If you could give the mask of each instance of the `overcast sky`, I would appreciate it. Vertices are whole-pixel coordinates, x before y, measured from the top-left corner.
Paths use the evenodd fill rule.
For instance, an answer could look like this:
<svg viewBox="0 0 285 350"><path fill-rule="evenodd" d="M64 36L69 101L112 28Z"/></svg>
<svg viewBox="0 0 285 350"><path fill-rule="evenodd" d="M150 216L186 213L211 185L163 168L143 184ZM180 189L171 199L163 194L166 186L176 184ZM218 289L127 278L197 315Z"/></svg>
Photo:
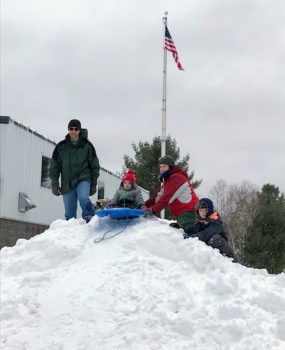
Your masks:
<svg viewBox="0 0 285 350"><path fill-rule="evenodd" d="M176 139L182 154L190 153L190 170L195 169L195 179L204 179L198 194L205 196L218 179L223 179L230 183L239 183L246 179L260 187L269 181L285 192L285 4L285 0L187 0L173 1L103 0L1 0L1 114L6 115L57 142L64 138L69 120L73 118L80 119L96 149L102 166L114 172L122 171L124 153L133 156L131 142L148 141L161 134L161 126L163 43L163 12L168 9L168 26L177 48L184 71L179 71L170 53L168 53L167 100L167 133Z"/></svg>

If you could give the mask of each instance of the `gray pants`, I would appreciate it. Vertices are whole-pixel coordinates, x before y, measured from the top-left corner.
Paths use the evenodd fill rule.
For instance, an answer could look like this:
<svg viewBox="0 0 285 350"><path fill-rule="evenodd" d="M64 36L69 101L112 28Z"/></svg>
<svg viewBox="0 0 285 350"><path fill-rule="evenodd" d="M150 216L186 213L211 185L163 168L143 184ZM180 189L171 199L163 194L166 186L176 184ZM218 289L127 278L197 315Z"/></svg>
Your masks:
<svg viewBox="0 0 285 350"><path fill-rule="evenodd" d="M238 262L238 260L237 256L234 251L230 246L225 238L219 234L214 234L206 243L206 244L214 248L219 249L220 253L223 255L233 259L233 262Z"/></svg>

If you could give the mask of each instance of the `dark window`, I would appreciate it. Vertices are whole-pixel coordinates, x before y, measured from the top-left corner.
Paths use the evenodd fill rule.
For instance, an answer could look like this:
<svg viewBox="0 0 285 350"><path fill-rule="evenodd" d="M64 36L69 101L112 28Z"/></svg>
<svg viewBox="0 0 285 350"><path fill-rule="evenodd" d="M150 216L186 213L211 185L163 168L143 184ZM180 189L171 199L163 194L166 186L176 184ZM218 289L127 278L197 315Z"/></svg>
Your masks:
<svg viewBox="0 0 285 350"><path fill-rule="evenodd" d="M103 199L104 197L104 189L105 185L104 187L104 182L100 181L98 181L98 199Z"/></svg>
<svg viewBox="0 0 285 350"><path fill-rule="evenodd" d="M42 156L42 160L41 175L41 186L46 188L51 189L51 179L49 178L50 172L51 163L51 159L45 156Z"/></svg>

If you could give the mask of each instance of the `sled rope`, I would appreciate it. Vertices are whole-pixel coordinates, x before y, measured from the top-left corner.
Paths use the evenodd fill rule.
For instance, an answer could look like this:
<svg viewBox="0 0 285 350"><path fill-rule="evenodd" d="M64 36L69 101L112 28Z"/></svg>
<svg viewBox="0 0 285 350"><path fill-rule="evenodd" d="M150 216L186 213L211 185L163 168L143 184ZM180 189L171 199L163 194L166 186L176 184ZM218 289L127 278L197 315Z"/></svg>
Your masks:
<svg viewBox="0 0 285 350"><path fill-rule="evenodd" d="M118 235L124 231L128 225L129 223L129 218L127 218L127 221L125 227L116 233L111 236L107 237L105 236L109 233L114 230L116 226L115 226L110 230L109 230L106 232L104 234L101 238L95 238L94 241L95 244L100 242L104 240L110 239Z"/></svg>

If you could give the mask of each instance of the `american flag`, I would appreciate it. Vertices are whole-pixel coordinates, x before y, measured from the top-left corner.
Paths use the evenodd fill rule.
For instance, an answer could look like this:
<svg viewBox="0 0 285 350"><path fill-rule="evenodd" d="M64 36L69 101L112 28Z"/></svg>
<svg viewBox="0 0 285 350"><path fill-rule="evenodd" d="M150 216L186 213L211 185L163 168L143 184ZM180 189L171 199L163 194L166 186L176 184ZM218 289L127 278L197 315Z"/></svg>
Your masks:
<svg viewBox="0 0 285 350"><path fill-rule="evenodd" d="M184 70L180 62L179 63L178 53L175 46L174 42L166 25L165 32L165 47L168 51L172 52L173 56L174 59L177 65L179 70Z"/></svg>

